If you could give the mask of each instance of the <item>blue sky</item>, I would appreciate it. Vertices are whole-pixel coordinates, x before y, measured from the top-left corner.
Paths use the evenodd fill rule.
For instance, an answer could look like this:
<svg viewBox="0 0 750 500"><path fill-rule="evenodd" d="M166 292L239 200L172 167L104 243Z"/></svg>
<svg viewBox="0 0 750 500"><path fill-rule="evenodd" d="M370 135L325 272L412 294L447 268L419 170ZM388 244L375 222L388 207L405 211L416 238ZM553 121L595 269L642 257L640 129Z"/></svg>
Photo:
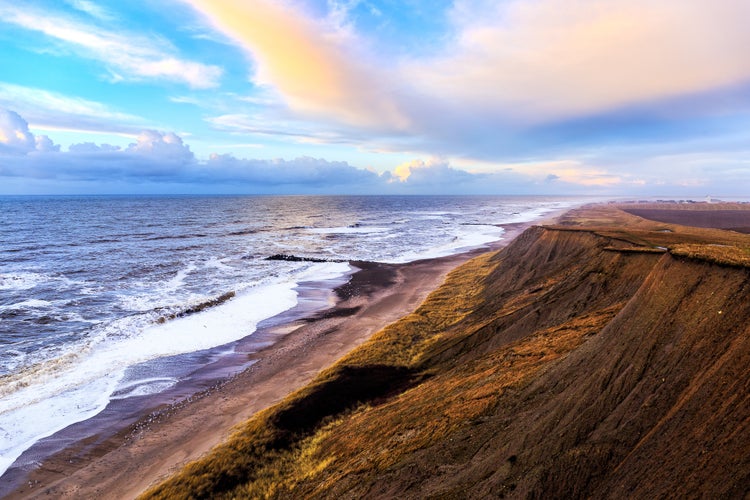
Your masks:
<svg viewBox="0 0 750 500"><path fill-rule="evenodd" d="M430 0L164 0L160 1L32 0L0 3L0 194L128 193L437 193L750 196L750 3L745 0Z"/></svg>

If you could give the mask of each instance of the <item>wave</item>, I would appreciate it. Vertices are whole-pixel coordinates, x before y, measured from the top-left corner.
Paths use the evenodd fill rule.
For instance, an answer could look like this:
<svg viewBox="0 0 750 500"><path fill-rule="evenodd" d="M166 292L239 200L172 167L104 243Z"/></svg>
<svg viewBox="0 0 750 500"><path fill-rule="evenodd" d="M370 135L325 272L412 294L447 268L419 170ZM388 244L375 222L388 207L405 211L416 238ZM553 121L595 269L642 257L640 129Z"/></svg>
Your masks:
<svg viewBox="0 0 750 500"><path fill-rule="evenodd" d="M305 262L318 263L339 263L348 262L347 260L341 259L329 259L313 257L309 257L299 256L291 254L275 254L265 258L264 260L271 261Z"/></svg>
<svg viewBox="0 0 750 500"><path fill-rule="evenodd" d="M40 284L45 283L54 279L54 277L46 274L31 272L20 272L20 273L0 275L0 290L26 290L31 289Z"/></svg>
<svg viewBox="0 0 750 500"><path fill-rule="evenodd" d="M245 230L235 231L227 233L228 236L241 236L253 234L256 234L260 232L262 232L265 230L254 229L249 229Z"/></svg>
<svg viewBox="0 0 750 500"><path fill-rule="evenodd" d="M390 231L390 229L386 227L372 226L363 226L354 224L356 225L336 227L329 227L311 228L307 231L318 234L360 234L381 233Z"/></svg>
<svg viewBox="0 0 750 500"><path fill-rule="evenodd" d="M219 296L219 297L202 302L178 312L168 314L157 318L156 323L161 324L165 323L166 321L187 316L193 314L201 312L209 308L217 306L235 297L236 295L235 291L230 291Z"/></svg>
<svg viewBox="0 0 750 500"><path fill-rule="evenodd" d="M200 233L196 233L194 234L167 235L153 236L145 239L145 241L176 240L182 239L201 238L205 238L211 235Z"/></svg>

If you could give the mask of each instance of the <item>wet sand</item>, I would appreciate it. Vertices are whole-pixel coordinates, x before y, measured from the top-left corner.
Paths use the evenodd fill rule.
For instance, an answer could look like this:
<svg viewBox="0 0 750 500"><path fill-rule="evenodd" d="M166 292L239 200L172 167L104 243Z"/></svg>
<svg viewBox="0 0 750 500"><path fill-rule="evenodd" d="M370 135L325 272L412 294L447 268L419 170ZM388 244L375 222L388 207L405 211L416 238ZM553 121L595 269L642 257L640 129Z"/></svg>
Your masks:
<svg viewBox="0 0 750 500"><path fill-rule="evenodd" d="M306 317L260 329L236 347L243 363L252 365L240 373L193 394L187 388L188 396L174 404L145 407L143 402L124 400L110 408L97 420L76 424L68 432L82 437L42 461L32 472L17 471L8 477L11 489L0 492L8 498L132 498L206 452L230 435L233 427L311 381L317 374L382 328L416 309L429 293L440 285L448 272L470 258L488 249L484 248L467 253L397 265L373 263L352 263L360 270L353 274L350 281L335 290L338 300L335 305ZM508 224L503 239L489 246L496 250L506 244L531 224ZM302 296L326 295L330 290L309 289Z"/></svg>

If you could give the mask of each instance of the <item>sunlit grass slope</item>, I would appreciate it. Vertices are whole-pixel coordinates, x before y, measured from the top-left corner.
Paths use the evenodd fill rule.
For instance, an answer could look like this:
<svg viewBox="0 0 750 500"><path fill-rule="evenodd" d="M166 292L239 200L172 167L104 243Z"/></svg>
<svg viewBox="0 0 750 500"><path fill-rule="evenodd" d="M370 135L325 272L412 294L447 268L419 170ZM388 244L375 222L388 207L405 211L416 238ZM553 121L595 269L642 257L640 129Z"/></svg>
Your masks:
<svg viewBox="0 0 750 500"><path fill-rule="evenodd" d="M650 222L605 205L573 211L553 226L531 228L501 252L480 256L454 271L418 310L388 327L319 376L313 383L251 419L212 452L144 495L148 498L406 498L634 496L643 498L670 495L743 496L750 481L750 273L747 264L750 235Z"/></svg>

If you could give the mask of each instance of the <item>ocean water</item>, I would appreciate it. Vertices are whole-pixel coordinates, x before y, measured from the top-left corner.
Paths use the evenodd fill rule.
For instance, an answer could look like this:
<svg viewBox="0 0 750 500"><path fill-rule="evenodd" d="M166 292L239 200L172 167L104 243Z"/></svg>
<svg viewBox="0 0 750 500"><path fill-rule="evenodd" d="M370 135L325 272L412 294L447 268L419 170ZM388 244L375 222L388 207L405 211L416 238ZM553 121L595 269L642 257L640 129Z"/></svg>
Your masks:
<svg viewBox="0 0 750 500"><path fill-rule="evenodd" d="M252 334L259 323L297 305L299 283L326 280L344 282L352 269L347 261L360 260L397 263L452 254L503 238L501 224L532 221L548 213L582 203L581 199L541 197L353 197L307 196L257 197L164 196L160 197L0 197L0 476L34 443L70 425L98 414L112 401L149 395L172 388L186 374L174 356L206 351L231 354L234 343ZM293 255L326 262L265 260L275 254Z"/></svg>

